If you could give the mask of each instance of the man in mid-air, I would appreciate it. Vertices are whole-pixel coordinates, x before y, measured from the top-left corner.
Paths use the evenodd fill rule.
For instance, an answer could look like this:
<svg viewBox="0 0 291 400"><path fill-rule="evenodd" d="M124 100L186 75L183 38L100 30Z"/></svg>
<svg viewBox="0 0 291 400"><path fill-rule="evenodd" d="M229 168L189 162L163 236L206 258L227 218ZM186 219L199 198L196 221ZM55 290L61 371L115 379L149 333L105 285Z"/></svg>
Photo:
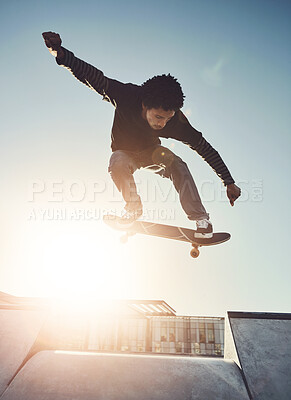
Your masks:
<svg viewBox="0 0 291 400"><path fill-rule="evenodd" d="M227 195L232 206L241 193L240 188L236 186L228 169L219 154L189 122L181 110L185 97L177 80L171 74L156 76L144 82L141 86L129 83L125 84L105 76L102 71L79 59L71 52L61 46L62 42L59 34L52 32L44 32L43 37L46 45L58 64L66 68L80 81L101 95L115 107L115 113L111 136L112 140L111 148L113 152L109 163L109 172L115 184L125 200L125 212L122 218L122 223L129 224L140 217L143 212L142 203L135 184L133 173L139 168L147 168L163 176L171 179L179 195L180 201L183 209L190 220L196 221L196 231L195 236L199 238L211 238L213 234L213 226L203 205L193 178L185 162L166 147L162 146L159 137L176 139L188 145L200 155L212 168L221 179L226 187Z"/></svg>

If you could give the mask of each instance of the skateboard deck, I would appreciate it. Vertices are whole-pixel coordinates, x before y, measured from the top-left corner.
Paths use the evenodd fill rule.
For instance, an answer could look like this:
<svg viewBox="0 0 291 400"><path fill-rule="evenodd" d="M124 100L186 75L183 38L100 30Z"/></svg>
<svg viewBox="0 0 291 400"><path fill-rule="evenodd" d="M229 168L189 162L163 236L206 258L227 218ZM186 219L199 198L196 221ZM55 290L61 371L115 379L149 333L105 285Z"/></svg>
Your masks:
<svg viewBox="0 0 291 400"><path fill-rule="evenodd" d="M213 238L195 238L194 234L196 231L192 229L169 225L138 220L128 226L120 224L121 217L109 214L103 217L104 222L113 229L119 230L125 233L121 238L121 241L125 243L128 239L128 237L137 234L135 233L143 234L187 242L191 243L193 247L189 254L196 259L199 255L199 247L217 245L215 244L220 244L229 240L231 236L229 233L221 232L213 233Z"/></svg>

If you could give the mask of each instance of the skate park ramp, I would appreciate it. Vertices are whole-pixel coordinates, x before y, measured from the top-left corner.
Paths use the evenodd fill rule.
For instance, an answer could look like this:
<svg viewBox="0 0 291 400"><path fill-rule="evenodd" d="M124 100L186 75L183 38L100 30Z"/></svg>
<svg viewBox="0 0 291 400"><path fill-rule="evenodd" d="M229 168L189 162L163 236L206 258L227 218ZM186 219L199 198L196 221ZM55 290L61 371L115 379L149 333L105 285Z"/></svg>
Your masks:
<svg viewBox="0 0 291 400"><path fill-rule="evenodd" d="M100 399L117 400L136 399L147 400L151 399L164 400L207 399L216 399L247 400L248 396L242 379L235 364L230 361L181 357L170 356L107 354L98 354L42 351L33 357L24 367L1 398L1 400L23 399L38 400L67 399L92 400Z"/></svg>
<svg viewBox="0 0 291 400"><path fill-rule="evenodd" d="M254 313L228 312L228 318L226 319L225 342L225 353L224 357L234 360L241 369L251 399L262 400L290 400L291 394L291 314L267 313Z"/></svg>
<svg viewBox="0 0 291 400"><path fill-rule="evenodd" d="M33 309L12 305L0 306L0 400L123 400L127 399L188 400L236 400L265 399L282 400L289 399L291 387L289 382L290 360L290 327L291 314L228 313L226 319L226 345L224 358L207 357L145 354L132 354L64 351L54 346L50 311L44 307Z"/></svg>
<svg viewBox="0 0 291 400"><path fill-rule="evenodd" d="M3 392L16 372L30 352L38 335L43 322L43 317L40 312L28 310L6 310L0 309L0 363L1 367L0 378L0 393Z"/></svg>

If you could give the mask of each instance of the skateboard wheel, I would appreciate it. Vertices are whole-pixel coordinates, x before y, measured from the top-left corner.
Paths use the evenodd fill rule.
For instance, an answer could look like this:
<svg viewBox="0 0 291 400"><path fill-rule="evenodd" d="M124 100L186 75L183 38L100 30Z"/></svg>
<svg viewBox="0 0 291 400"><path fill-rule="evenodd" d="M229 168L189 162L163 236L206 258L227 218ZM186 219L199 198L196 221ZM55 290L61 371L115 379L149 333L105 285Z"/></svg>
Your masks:
<svg viewBox="0 0 291 400"><path fill-rule="evenodd" d="M198 249L198 248L193 247L193 248L190 252L190 254L192 258L196 258L198 257L200 253Z"/></svg>

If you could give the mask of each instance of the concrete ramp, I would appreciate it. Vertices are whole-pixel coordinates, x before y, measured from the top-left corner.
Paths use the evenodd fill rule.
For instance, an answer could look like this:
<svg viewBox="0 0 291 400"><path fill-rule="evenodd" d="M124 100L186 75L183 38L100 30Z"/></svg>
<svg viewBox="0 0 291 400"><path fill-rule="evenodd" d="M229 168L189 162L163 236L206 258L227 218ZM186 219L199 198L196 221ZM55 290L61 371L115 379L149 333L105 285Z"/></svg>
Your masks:
<svg viewBox="0 0 291 400"><path fill-rule="evenodd" d="M290 400L291 396L291 314L229 312L226 322L225 359L230 359L235 360L242 370L250 396L254 400Z"/></svg>
<svg viewBox="0 0 291 400"><path fill-rule="evenodd" d="M59 321L54 311L37 301L40 306L32 308L31 300L22 300L23 304L17 304L15 299L5 295L2 306L0 300L0 400L162 400L289 400L291 395L291 314L229 312L226 319L225 352L224 359L189 356L172 356L151 354L89 353L59 351L61 345L58 340Z"/></svg>
<svg viewBox="0 0 291 400"><path fill-rule="evenodd" d="M30 353L34 344L35 343L44 320L42 312L31 310L4 309L0 309L0 397L15 374Z"/></svg>
<svg viewBox="0 0 291 400"><path fill-rule="evenodd" d="M0 400L97 400L198 400L249 400L244 383L238 368L234 362L227 362L221 359L211 359L191 357L127 355L115 354L105 354L70 352L42 351L29 360L10 385Z"/></svg>

